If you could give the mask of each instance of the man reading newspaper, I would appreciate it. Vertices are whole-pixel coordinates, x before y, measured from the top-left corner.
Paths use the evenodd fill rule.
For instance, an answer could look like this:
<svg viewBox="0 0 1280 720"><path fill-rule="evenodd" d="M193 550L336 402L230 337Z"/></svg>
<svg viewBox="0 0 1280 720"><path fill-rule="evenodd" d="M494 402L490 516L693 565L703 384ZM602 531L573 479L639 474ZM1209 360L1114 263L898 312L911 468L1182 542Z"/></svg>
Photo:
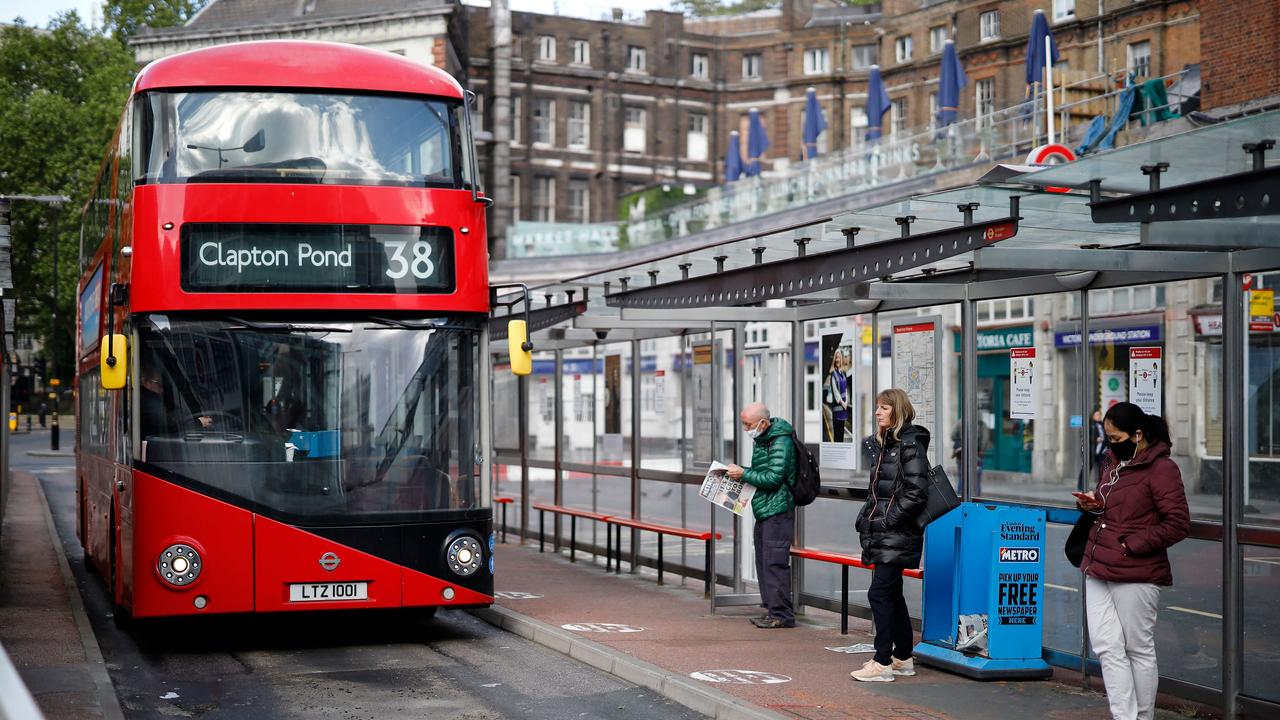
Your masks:
<svg viewBox="0 0 1280 720"><path fill-rule="evenodd" d="M755 559L762 604L768 611L764 616L750 619L755 626L766 629L796 627L791 599L790 548L794 530L794 502L791 489L794 485L796 470L796 452L791 438L793 426L784 419L772 418L768 409L763 403L754 403L745 407L740 414L740 421L745 432L753 441L751 468L730 464L725 473L732 479L740 479L756 489L750 504L756 521L754 531Z"/></svg>

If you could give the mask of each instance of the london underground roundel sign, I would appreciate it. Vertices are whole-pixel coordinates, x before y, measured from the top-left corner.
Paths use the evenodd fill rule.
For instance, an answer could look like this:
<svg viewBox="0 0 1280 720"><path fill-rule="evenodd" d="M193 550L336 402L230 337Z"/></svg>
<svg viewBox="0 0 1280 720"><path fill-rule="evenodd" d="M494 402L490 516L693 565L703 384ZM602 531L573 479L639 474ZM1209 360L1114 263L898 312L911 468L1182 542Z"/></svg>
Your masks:
<svg viewBox="0 0 1280 720"><path fill-rule="evenodd" d="M1051 143L1039 146L1031 150L1026 159L1025 164L1038 167L1056 165L1071 162L1077 159L1075 153L1067 146L1055 143ZM1068 192L1069 188L1061 187L1046 187L1045 191L1063 193Z"/></svg>

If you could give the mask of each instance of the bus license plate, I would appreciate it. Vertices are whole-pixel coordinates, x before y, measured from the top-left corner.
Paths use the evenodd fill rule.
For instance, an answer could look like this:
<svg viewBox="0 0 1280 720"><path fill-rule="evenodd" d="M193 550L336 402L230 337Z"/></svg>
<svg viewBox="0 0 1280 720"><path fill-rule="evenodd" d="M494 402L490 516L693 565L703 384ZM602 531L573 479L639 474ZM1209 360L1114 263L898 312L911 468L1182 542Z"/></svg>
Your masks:
<svg viewBox="0 0 1280 720"><path fill-rule="evenodd" d="M361 600L368 600L368 582L329 582L327 583L296 583L290 584L290 602L338 601Z"/></svg>

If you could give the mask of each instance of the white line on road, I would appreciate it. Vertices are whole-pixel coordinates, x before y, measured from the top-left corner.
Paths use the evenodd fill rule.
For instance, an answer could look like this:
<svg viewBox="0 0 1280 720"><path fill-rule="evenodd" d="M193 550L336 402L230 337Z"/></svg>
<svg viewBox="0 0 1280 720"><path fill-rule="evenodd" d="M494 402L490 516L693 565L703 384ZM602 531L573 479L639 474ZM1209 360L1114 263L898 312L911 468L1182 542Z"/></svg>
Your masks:
<svg viewBox="0 0 1280 720"><path fill-rule="evenodd" d="M1220 620L1224 617L1220 614L1176 606L1167 606L1169 610L1182 612Z"/></svg>
<svg viewBox="0 0 1280 720"><path fill-rule="evenodd" d="M1246 562L1265 563L1275 565L1280 565L1280 557L1265 557L1263 558L1244 558L1245 563Z"/></svg>
<svg viewBox="0 0 1280 720"><path fill-rule="evenodd" d="M1079 592L1079 588L1075 587L1060 585L1046 582L1045 585L1047 587L1065 591L1074 592Z"/></svg>

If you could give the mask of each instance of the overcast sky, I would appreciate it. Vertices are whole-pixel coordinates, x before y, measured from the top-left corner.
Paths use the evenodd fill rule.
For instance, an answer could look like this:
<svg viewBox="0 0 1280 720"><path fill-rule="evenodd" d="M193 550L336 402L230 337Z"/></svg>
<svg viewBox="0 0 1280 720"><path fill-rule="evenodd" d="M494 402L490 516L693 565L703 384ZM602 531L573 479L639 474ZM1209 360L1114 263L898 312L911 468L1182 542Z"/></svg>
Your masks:
<svg viewBox="0 0 1280 720"><path fill-rule="evenodd" d="M648 9L663 9L670 5L669 0L510 0L512 9L550 14L571 14L578 17L597 18L609 16L612 7L620 7L632 13L638 13ZM9 22L20 16L30 25L45 27L54 15L72 9L76 10L85 23L95 20L97 25L101 24L101 0L0 0L0 21ZM464 0L469 4L488 5L488 0Z"/></svg>

